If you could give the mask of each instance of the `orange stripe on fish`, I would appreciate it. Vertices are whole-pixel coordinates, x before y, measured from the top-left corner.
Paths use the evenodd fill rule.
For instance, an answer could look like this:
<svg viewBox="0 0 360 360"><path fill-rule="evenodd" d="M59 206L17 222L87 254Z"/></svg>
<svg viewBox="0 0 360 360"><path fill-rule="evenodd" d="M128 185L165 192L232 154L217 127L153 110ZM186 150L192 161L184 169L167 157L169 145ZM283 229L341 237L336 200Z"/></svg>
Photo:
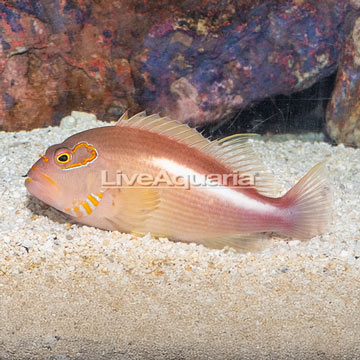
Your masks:
<svg viewBox="0 0 360 360"><path fill-rule="evenodd" d="M91 214L92 213L92 209L91 209L89 204L85 201L81 203L83 204L82 205L85 210L87 214Z"/></svg>
<svg viewBox="0 0 360 360"><path fill-rule="evenodd" d="M84 146L89 150L91 151L91 156L78 163L76 163L63 167L62 166L62 170L68 170L79 167L85 166L92 162L96 159L98 155L97 151L94 146L85 142L81 142L74 146L71 152L74 153L81 147Z"/></svg>
<svg viewBox="0 0 360 360"><path fill-rule="evenodd" d="M71 208L66 208L63 210L73 216L78 217L82 216L89 215L94 211L99 204L103 195L101 191L97 195L93 193L88 194L87 198L85 201L77 200L73 200L71 205L75 205Z"/></svg>
<svg viewBox="0 0 360 360"><path fill-rule="evenodd" d="M44 160L44 162L48 162L49 160L50 159L46 156L41 154L38 156Z"/></svg>
<svg viewBox="0 0 360 360"><path fill-rule="evenodd" d="M40 175L53 185L57 187L58 187L57 183L49 176L40 172Z"/></svg>
<svg viewBox="0 0 360 360"><path fill-rule="evenodd" d="M99 202L91 193L90 195L89 193L88 198L94 206L96 206L100 203Z"/></svg>
<svg viewBox="0 0 360 360"><path fill-rule="evenodd" d="M34 171L35 171L48 182L57 188L58 188L58 184L49 176L45 174L40 171L38 171L38 167L34 166L32 166L31 170ZM31 181L30 177L29 179L24 180L27 182Z"/></svg>
<svg viewBox="0 0 360 360"><path fill-rule="evenodd" d="M83 216L85 212L85 211L82 206L81 205L79 206L74 206L73 209L74 216L79 217ZM83 209L84 211L82 211Z"/></svg>

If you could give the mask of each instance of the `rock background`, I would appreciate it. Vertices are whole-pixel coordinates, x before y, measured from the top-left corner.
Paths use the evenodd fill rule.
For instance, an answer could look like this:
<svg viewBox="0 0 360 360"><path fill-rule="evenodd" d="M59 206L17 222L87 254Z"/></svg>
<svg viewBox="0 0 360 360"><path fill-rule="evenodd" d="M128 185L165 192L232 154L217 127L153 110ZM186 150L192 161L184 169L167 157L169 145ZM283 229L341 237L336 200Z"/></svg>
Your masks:
<svg viewBox="0 0 360 360"><path fill-rule="evenodd" d="M244 14L236 11L226 23L212 23L207 19L202 27L200 20L194 23L187 19L176 18L155 28L145 40L143 52L140 56L141 60L137 66L145 79L143 97L147 106L154 110L172 114L175 118L196 124L213 121L234 115L234 111L247 106L254 101L278 94L288 94L308 87L336 70L337 61L342 49L346 30L344 25L347 21L350 9L346 2L316 1L299 1L267 1Z"/></svg>
<svg viewBox="0 0 360 360"><path fill-rule="evenodd" d="M331 138L338 142L345 143L352 146L360 146L360 105L359 101L360 85L360 18L357 18L353 29L347 40L342 58L341 64L338 71L336 86L333 92L332 98L327 109L327 130Z"/></svg>
<svg viewBox="0 0 360 360"><path fill-rule="evenodd" d="M358 68L349 66L349 57L355 57L349 39L343 56L344 43L355 34L353 26L358 15L358 2L354 0L328 0L236 1L228 0L164 1L126 0L67 0L61 1L1 0L0 8L0 128L7 131L33 128L57 124L61 118L74 110L93 112L103 120L114 120L127 109L132 113L145 109L151 112L157 111L196 125L227 120L237 112L262 99L279 94L289 94L306 88L335 71L341 60L341 71L353 74ZM346 83L340 75L335 96L328 113L328 132L337 141L359 143L358 135L354 135L356 126L339 124L338 117L350 112L357 118L354 102L343 101L340 106L339 89L345 89L347 95L356 86L354 76L349 75ZM343 137L344 131L353 135Z"/></svg>

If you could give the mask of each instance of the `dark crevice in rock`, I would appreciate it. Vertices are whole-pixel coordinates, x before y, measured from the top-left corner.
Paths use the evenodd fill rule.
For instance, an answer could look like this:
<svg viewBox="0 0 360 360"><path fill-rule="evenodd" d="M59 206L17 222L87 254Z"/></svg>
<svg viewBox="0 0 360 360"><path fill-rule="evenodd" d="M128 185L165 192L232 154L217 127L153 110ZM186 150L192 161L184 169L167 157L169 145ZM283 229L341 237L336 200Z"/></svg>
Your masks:
<svg viewBox="0 0 360 360"><path fill-rule="evenodd" d="M13 57L14 56L23 55L32 52L34 50L42 50L47 48L47 46L38 47L34 46L31 46L31 47L23 49L20 50L9 54L8 57L8 59Z"/></svg>
<svg viewBox="0 0 360 360"><path fill-rule="evenodd" d="M288 95L278 95L273 97L269 97L254 105L238 112L231 118L222 123L206 125L200 128L208 136L214 138L218 138L230 135L236 133L253 132L261 134L270 134L314 132L323 132L325 123L325 117L326 107L331 97L335 82L336 72L317 82L313 85L305 90Z"/></svg>

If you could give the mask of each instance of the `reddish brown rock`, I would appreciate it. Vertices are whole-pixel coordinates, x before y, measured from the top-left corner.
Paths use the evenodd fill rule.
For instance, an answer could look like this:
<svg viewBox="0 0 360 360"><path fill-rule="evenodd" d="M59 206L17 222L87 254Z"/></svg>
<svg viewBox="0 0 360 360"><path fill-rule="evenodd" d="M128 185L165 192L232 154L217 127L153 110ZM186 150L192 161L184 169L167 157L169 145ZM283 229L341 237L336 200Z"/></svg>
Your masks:
<svg viewBox="0 0 360 360"><path fill-rule="evenodd" d="M154 111L160 111L186 122L197 124L222 120L255 101L278 94L287 94L305 89L324 77L335 71L346 33L345 24L354 10L347 1L329 1L308 0L304 1L266 1L244 13L236 11L229 17L210 19L175 16L160 24L155 24L144 40L144 49L139 56L137 67L145 85L139 91L138 102Z"/></svg>
<svg viewBox="0 0 360 360"><path fill-rule="evenodd" d="M150 1L140 0L66 0L62 1L0 0L0 129L11 130L26 129L58 123L60 118L74 110L92 112L104 120L116 119L127 108L132 113L143 109L165 113L184 121L196 123L217 121L264 97L281 93L286 94L305 88L335 70L347 31L344 25L356 8L355 0L322 1L308 0L255 1L213 0Z"/></svg>
<svg viewBox="0 0 360 360"><path fill-rule="evenodd" d="M113 2L105 1L65 1L60 3L46 0L41 2L33 1L0 1L0 29L2 50L0 57L0 128L7 130L29 129L58 123L60 118L75 109L85 111L94 112L102 119L115 118L129 107L135 111L140 110L133 100L135 91L128 59L134 45L138 44L131 33L132 26L137 22L134 7L130 1ZM137 37L141 32L143 22L138 27Z"/></svg>
<svg viewBox="0 0 360 360"><path fill-rule="evenodd" d="M360 16L356 21L352 32L349 36L346 43L344 52L337 75L337 80L335 88L333 92L332 98L328 105L327 112L327 131L330 137L337 143L344 143L348 145L360 147L360 102L359 98L360 90Z"/></svg>

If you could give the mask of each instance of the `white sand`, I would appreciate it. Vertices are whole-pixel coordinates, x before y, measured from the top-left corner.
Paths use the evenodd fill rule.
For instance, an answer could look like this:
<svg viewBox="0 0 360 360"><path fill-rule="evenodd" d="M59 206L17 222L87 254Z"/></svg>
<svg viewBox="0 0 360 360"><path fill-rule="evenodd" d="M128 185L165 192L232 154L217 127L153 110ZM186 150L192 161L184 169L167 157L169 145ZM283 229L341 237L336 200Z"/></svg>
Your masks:
<svg viewBox="0 0 360 360"><path fill-rule="evenodd" d="M360 151L342 146L333 147L323 142L311 143L293 140L280 142L255 140L254 147L286 191L316 163L326 159L329 170L329 179L334 191L334 218L328 233L304 243L278 238L274 247L257 254L240 254L227 249L219 251L192 244L174 243L165 239L137 238L116 232L109 232L70 223L66 217L27 194L22 177L47 146L60 142L71 134L103 123L92 121L75 126L70 120L64 128L50 128L18 133L0 133L1 148L0 169L0 359L191 359L354 359L360 357L360 210Z"/></svg>

